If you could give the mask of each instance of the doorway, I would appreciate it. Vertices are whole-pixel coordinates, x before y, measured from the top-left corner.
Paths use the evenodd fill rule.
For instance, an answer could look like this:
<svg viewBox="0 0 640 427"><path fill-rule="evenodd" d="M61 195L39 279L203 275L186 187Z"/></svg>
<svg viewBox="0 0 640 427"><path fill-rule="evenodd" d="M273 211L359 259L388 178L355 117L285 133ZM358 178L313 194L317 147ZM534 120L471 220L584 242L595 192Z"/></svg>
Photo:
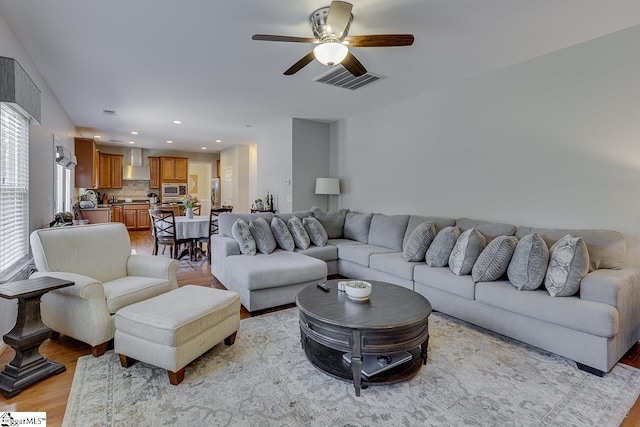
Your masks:
<svg viewBox="0 0 640 427"><path fill-rule="evenodd" d="M211 192L211 181L213 164L206 162L192 162L190 161L188 165L188 192L199 199L201 206L201 215L208 215L211 204L210 196Z"/></svg>

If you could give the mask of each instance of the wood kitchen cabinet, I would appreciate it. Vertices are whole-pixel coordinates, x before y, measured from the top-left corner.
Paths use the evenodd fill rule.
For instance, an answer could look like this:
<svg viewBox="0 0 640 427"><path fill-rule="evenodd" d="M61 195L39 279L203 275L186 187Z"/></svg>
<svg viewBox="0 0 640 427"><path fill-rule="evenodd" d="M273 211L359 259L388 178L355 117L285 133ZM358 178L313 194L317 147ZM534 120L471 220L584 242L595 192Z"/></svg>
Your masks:
<svg viewBox="0 0 640 427"><path fill-rule="evenodd" d="M160 166L161 182L176 182L185 183L187 182L188 164L188 158L176 157L160 157Z"/></svg>
<svg viewBox="0 0 640 427"><path fill-rule="evenodd" d="M149 161L150 173L150 178L149 189L160 189L160 157L152 157L148 157Z"/></svg>
<svg viewBox="0 0 640 427"><path fill-rule="evenodd" d="M99 152L99 188L104 189L113 189L122 188L122 176L123 170L122 166L123 160L123 155L110 154Z"/></svg>
<svg viewBox="0 0 640 427"><path fill-rule="evenodd" d="M123 222L123 207L114 205L112 206L111 207L111 222Z"/></svg>
<svg viewBox="0 0 640 427"><path fill-rule="evenodd" d="M122 221L129 230L136 230L149 229L150 227L149 204L125 204L123 207Z"/></svg>
<svg viewBox="0 0 640 427"><path fill-rule="evenodd" d="M77 164L75 168L75 188L95 189L99 187L99 154L94 140L89 138L75 138L75 147L74 151L77 159Z"/></svg>

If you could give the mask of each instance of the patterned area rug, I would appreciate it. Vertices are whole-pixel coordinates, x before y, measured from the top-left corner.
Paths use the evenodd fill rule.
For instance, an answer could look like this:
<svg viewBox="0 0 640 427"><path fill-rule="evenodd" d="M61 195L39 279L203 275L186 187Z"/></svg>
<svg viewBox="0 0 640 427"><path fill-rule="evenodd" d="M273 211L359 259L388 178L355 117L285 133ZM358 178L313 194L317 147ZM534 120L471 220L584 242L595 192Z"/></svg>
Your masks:
<svg viewBox="0 0 640 427"><path fill-rule="evenodd" d="M429 362L413 380L393 385L372 386L362 391L361 397L355 397L352 385L317 371L307 360L299 344L298 311L295 308L243 320L235 344L229 347L219 344L189 366L183 384L170 386L166 371L138 362L128 369L121 367L117 356L111 352L102 357L85 356L79 359L63 423L64 426L439 426L479 425L496 426L615 426L620 424L640 393L640 370L619 364L604 379L579 371L571 361L486 331L438 313L430 316Z"/></svg>

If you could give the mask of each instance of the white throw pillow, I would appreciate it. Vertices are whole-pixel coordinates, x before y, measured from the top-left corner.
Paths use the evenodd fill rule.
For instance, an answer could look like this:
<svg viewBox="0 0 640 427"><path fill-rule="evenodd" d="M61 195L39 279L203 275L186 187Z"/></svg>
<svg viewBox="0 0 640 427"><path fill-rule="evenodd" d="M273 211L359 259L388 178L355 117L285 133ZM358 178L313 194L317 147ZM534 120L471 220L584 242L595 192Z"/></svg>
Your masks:
<svg viewBox="0 0 640 427"><path fill-rule="evenodd" d="M556 242L550 249L550 258L545 279L545 286L551 296L570 296L574 295L578 292L581 280L589 272L589 257L587 247L582 237L574 237L571 235L566 235Z"/></svg>

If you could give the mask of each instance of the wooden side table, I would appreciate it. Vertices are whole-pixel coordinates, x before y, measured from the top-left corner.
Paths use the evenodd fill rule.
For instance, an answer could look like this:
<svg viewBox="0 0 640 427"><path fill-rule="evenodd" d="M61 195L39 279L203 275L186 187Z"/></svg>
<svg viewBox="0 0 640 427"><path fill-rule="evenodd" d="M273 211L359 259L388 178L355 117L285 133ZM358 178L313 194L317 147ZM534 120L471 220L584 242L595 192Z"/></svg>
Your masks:
<svg viewBox="0 0 640 427"><path fill-rule="evenodd" d="M18 299L18 309L17 320L14 328L3 337L4 342L11 346L15 351L15 357L0 373L0 389L6 398L14 397L25 388L54 374L59 374L67 369L64 365L45 359L39 352L39 347L45 340L51 336L52 331L41 322L40 301L42 295L52 290L74 285L74 282L50 277L41 277L41 278L18 281L0 285L0 297L7 299Z"/></svg>

